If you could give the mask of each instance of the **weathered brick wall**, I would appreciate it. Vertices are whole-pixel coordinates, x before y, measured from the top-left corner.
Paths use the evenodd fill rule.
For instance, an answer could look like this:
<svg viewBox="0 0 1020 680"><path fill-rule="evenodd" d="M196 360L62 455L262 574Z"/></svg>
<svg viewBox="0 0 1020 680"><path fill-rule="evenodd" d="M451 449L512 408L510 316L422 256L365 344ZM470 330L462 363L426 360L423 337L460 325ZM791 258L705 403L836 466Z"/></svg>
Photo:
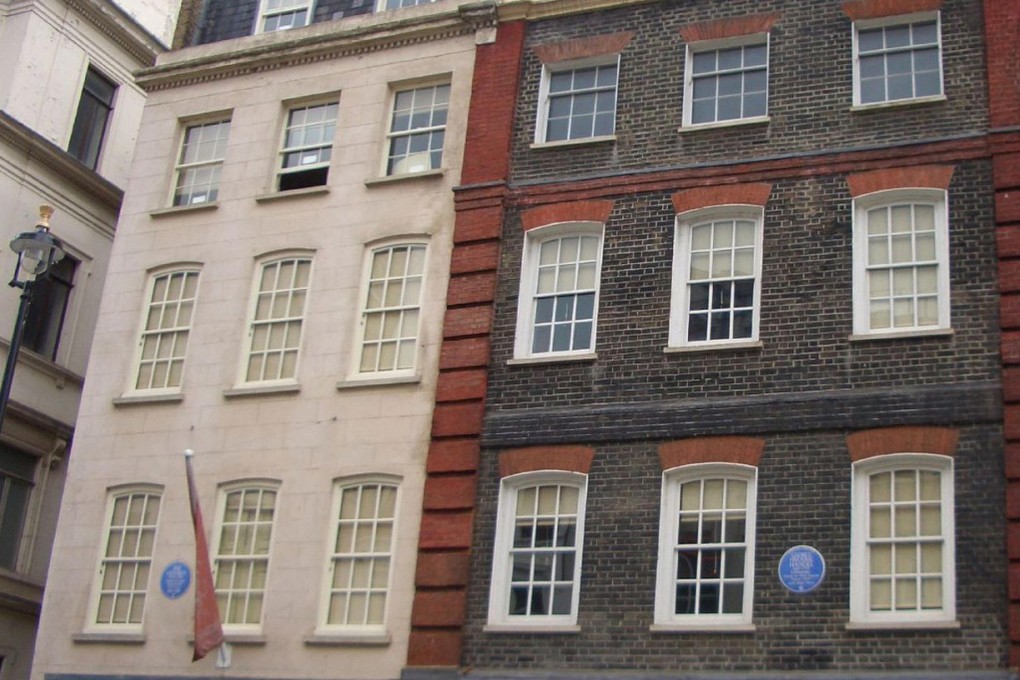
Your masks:
<svg viewBox="0 0 1020 680"><path fill-rule="evenodd" d="M514 142L514 179L519 181L721 161L726 162L779 154L902 143L928 137L952 136L983 129L987 119L984 78L974 76L984 72L980 3L970 0L945 0L942 10L942 27L945 103L851 113L852 97L851 22L835 0L788 2L781 0L678 0L532 23L526 44ZM779 13L770 35L769 123L680 133L685 45L679 31L683 25L712 19L770 12ZM532 150L541 64L533 48L538 44L632 30L634 36L621 54L615 143Z"/></svg>
<svg viewBox="0 0 1020 680"><path fill-rule="evenodd" d="M529 23L513 137L511 193L503 227L495 304L462 666L479 668L705 670L993 669L1007 666L1004 486L994 196L985 140L987 121L980 1L947 0L941 5L945 102L851 113L851 23L836 1L772 2L690 0L653 4ZM848 631L851 467L845 436L864 429L893 425L943 425L961 428L955 466L958 630ZM767 442L759 470L754 633L652 633L661 480L657 448L662 441L707 434L760 436ZM485 632L499 481L497 455L508 448L552 443L594 446L576 634ZM852 203L846 177L853 172L935 163L955 168L949 188L952 335L852 342ZM760 347L667 353L675 212L671 197L679 188L760 181L773 185L764 212ZM605 228L595 361L507 365L513 355L525 210L575 200L614 200ZM680 133L683 56L681 25L765 11L779 13L771 33L769 124ZM540 68L534 45L626 31L635 34L622 54L616 142L532 150ZM829 572L823 588L808 596L790 596L775 577L778 558L799 542L814 545L826 556Z"/></svg>
<svg viewBox="0 0 1020 680"><path fill-rule="evenodd" d="M488 601L499 471L496 450L482 450L473 580L470 591L465 666L479 668L612 668L677 670L940 669L993 669L1005 666L1004 521L996 503L979 500L1002 497L1001 428L994 425L964 426L955 459L958 631L848 631L851 462L844 432L828 431L800 434L763 434L765 447L758 472L758 488L754 610L755 633L652 633L661 477L656 441L597 445L588 483L584 548L578 613L579 634L483 633ZM776 578L778 560L791 545L811 544L825 556L827 577L818 591L804 595L789 594Z"/></svg>
<svg viewBox="0 0 1020 680"><path fill-rule="evenodd" d="M765 210L760 331L761 349L724 349L667 354L675 212L668 191L619 196L605 228L595 361L508 366L513 350L524 233L517 213L510 214L504 226L487 405L492 410L718 397L731 397L830 389L904 387L997 379L999 370L998 341L995 331L997 302L995 237L990 168L986 160L957 164L949 191L950 249L953 335L852 342L852 228L851 201L844 175L824 175L775 181Z"/></svg>

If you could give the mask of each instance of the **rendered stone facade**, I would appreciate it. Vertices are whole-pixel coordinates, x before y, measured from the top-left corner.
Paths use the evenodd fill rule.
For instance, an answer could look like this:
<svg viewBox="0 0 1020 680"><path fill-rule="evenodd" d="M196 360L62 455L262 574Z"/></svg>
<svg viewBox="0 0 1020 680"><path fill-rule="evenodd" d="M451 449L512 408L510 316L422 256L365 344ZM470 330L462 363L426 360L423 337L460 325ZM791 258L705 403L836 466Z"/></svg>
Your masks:
<svg viewBox="0 0 1020 680"><path fill-rule="evenodd" d="M459 180L477 32L483 41L492 17L440 3L354 19L200 44L168 53L138 77L149 95L113 257L77 435L69 499L61 515L35 678L134 676L138 677L395 678L406 660L428 441L437 381L454 220L452 189ZM191 448L231 656L227 669L216 668L216 654L191 664L192 592L173 600L161 594L160 573L174 560L195 564L182 453ZM138 620L106 616L99 593L118 590L103 580L113 565L104 554L115 499L131 492L158 499L146 579L139 584L145 607ZM160 275L193 272L196 281L179 384L139 382L139 366L147 360L140 345ZM252 374L253 341L261 315L266 264L295 262L311 274L288 293L290 341L274 347L297 358L293 374ZM384 300L406 318L399 370L366 370L370 302L378 308L379 253L392 253L393 262L411 249L421 268L417 275L391 276L407 292L402 301ZM432 119L443 138L440 166L387 172L395 102L402 92L436 93ZM230 505L238 490L260 494L261 550L252 568L265 576L243 584L247 605L226 593L232 561ZM284 147L299 124L295 111L335 118L335 129L304 145L325 181L289 191L279 190ZM221 172L213 190L181 179L190 176L181 150L207 130L225 143L205 148ZM367 618L337 613L336 589L373 598ZM380 500L378 506L349 505L349 489ZM360 516L355 559L351 554L349 511ZM362 564L374 564L371 583L359 581ZM327 130L321 116L306 129Z"/></svg>

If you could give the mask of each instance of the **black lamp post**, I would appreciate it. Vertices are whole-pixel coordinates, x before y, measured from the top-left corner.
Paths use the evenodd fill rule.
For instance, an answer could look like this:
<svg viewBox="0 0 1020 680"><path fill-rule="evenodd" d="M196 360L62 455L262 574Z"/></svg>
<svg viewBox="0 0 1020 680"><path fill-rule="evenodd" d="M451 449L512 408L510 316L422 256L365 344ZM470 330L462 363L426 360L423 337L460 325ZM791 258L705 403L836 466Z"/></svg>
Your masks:
<svg viewBox="0 0 1020 680"><path fill-rule="evenodd" d="M14 275L8 285L21 289L20 302L15 324L11 337L6 364L0 389L0 428L4 423L27 314L31 303L33 284L40 278L46 276L50 268L64 257L63 243L49 232L49 220L55 209L51 206L43 205L39 207L40 219L35 231L21 232L9 244L11 249L18 257Z"/></svg>

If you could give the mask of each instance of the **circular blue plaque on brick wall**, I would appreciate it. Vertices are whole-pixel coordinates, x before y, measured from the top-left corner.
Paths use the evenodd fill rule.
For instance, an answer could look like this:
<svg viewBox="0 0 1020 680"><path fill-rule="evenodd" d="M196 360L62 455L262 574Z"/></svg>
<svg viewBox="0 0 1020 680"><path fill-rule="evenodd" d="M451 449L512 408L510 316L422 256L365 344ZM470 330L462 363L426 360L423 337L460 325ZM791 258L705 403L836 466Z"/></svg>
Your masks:
<svg viewBox="0 0 1020 680"><path fill-rule="evenodd" d="M780 560L778 570L780 580L784 587L795 593L808 593L818 588L824 580L826 568L824 559L818 550L810 546L804 545L797 545L786 551Z"/></svg>
<svg viewBox="0 0 1020 680"><path fill-rule="evenodd" d="M178 599L186 593L189 587L191 578L191 571L186 563L179 561L173 561L166 566L162 573L160 581L161 592L168 598L172 600Z"/></svg>

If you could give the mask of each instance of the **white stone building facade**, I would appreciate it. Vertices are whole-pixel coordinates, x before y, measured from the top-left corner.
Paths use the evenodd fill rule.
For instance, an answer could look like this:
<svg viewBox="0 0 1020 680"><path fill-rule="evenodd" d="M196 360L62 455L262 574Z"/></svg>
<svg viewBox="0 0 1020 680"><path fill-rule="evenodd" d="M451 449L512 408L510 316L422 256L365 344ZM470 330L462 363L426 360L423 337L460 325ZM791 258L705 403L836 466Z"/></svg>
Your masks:
<svg viewBox="0 0 1020 680"><path fill-rule="evenodd" d="M406 660L425 473L453 236L454 188L459 182L476 39L485 39L487 20L439 2L195 46L165 54L138 78L148 98L109 270L58 530L33 677L39 680L88 675L346 678L396 678ZM191 448L230 657L227 669L216 669L215 654L191 664L193 588L174 600L161 589L161 574L175 561L194 567L194 546L182 452Z"/></svg>

